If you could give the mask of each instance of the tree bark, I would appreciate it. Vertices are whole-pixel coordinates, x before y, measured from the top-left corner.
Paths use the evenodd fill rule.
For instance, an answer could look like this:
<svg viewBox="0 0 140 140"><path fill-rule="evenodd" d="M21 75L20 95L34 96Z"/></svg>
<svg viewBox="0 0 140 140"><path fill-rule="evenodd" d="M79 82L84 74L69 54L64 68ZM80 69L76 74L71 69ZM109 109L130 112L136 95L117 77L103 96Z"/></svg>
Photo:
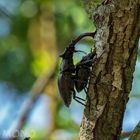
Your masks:
<svg viewBox="0 0 140 140"><path fill-rule="evenodd" d="M87 101L85 111L84 109L83 119L81 124L79 136L79 140L119 140L122 128L122 122L125 109L129 98L129 94L132 86L133 74L135 67L138 45L138 40L140 33L140 0L107 0L100 5L97 6L95 11L92 10L92 6L89 7L89 3L95 0L85 0L86 4L89 9L86 9L95 23L97 31L95 38L95 43L97 50L97 56L99 57L102 52L104 52L98 62L93 64L92 72L89 83L88 92L90 99Z"/></svg>

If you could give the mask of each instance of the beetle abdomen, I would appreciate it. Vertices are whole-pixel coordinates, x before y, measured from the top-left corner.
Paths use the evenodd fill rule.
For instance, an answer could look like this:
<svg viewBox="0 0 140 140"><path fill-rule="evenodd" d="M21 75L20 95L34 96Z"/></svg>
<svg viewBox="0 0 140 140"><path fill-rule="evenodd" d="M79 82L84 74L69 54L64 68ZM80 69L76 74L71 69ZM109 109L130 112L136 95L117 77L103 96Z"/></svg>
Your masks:
<svg viewBox="0 0 140 140"><path fill-rule="evenodd" d="M68 73L60 73L58 77L58 86L61 98L62 98L64 103L68 108L71 103L73 90L74 88L74 83L72 79L71 78L70 74Z"/></svg>

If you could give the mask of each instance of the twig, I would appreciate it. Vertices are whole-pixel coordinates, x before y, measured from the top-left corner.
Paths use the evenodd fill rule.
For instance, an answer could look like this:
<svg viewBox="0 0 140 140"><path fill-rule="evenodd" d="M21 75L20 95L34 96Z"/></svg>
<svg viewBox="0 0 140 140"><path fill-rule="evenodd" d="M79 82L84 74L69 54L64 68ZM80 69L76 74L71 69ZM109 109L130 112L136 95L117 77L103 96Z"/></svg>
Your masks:
<svg viewBox="0 0 140 140"><path fill-rule="evenodd" d="M131 134L129 140L140 140L140 122L139 122Z"/></svg>
<svg viewBox="0 0 140 140"><path fill-rule="evenodd" d="M1 5L0 6L0 14L1 14L6 17L10 19L10 20L15 17L6 9L6 8Z"/></svg>
<svg viewBox="0 0 140 140"><path fill-rule="evenodd" d="M131 135L132 131L127 131L129 132L123 132L121 133L121 137L122 139L127 138Z"/></svg>

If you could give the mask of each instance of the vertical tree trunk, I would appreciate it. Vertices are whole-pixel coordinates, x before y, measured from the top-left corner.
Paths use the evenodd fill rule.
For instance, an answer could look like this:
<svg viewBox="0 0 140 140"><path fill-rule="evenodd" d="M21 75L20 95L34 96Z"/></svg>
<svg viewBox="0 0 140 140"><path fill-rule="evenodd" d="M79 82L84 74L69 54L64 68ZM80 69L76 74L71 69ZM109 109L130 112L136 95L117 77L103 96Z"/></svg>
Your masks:
<svg viewBox="0 0 140 140"><path fill-rule="evenodd" d="M97 54L99 57L103 50L103 54L99 60L98 63L94 64L92 72L90 79L88 90L88 94L90 97L90 101L87 101L87 105L84 112L82 123L80 129L79 140L118 140L120 137L122 126L122 122L124 113L129 96L130 91L132 86L133 74L135 66L136 59L138 46L138 40L140 32L140 0L107 0L96 8L97 9L93 12L91 4L95 0L86 0L87 9L90 14L90 17L95 21L97 32L95 39L95 43L97 48Z"/></svg>

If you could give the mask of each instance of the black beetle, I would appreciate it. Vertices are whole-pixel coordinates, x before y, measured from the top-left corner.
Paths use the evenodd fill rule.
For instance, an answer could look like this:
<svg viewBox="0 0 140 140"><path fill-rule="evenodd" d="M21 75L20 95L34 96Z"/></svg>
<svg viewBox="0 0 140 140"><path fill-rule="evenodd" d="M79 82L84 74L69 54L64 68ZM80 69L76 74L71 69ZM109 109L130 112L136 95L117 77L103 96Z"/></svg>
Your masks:
<svg viewBox="0 0 140 140"><path fill-rule="evenodd" d="M94 49L94 51L83 57L80 62L76 64L76 68L74 69L76 69L75 82L75 87L77 91L78 92L79 92L86 88L89 78L90 73L90 69L92 65L94 60L95 60L96 56L96 49Z"/></svg>
<svg viewBox="0 0 140 140"><path fill-rule="evenodd" d="M71 103L72 97L73 95L73 99L80 103L80 104L84 105L86 105L79 100L85 101L85 100L81 98L76 96L76 93L74 88L75 82L75 81L79 81L79 78L81 81L81 78L78 77L81 75L76 76L76 69L73 62L73 53L76 52L81 52L83 51L75 50L75 44L81 40L83 38L87 36L89 36L94 37L95 33L96 32L92 32L90 33L86 33L81 35L71 42L71 44L67 47L62 55L59 56L62 57L62 62L60 68L60 72L58 76L58 86L60 94L64 102L64 103L68 108ZM81 72L81 67L79 66L83 65L83 67L85 62L86 64L87 59L91 61L92 58L90 56L90 58L88 57L92 54L88 54L86 58L86 55L80 62L80 64L77 64L77 72L79 75L79 69ZM81 87L83 88L86 86ZM87 65L89 62L85 65ZM79 84L78 82L77 84ZM90 66L91 68L91 65Z"/></svg>
<svg viewBox="0 0 140 140"><path fill-rule="evenodd" d="M74 89L75 69L75 67L73 63L73 53L75 52L79 52L79 50L75 50L73 43L71 43L68 48L66 48L65 52L61 55L59 56L62 57L62 62L60 68L60 72L58 76L58 86L60 93L61 96L63 100L65 105L66 105L68 108L71 102L72 97L73 95L74 100L75 100L80 103L84 105L83 103L78 100L79 99L85 101L79 97L77 97Z"/></svg>
<svg viewBox="0 0 140 140"><path fill-rule="evenodd" d="M66 105L68 108L71 102L72 95L74 90L74 82L72 78L73 74L75 70L73 62L73 53L75 49L74 46L69 46L62 55L59 56L62 57L62 62L60 68L60 72L58 76L58 86L60 93L61 96L63 100L65 105Z"/></svg>

